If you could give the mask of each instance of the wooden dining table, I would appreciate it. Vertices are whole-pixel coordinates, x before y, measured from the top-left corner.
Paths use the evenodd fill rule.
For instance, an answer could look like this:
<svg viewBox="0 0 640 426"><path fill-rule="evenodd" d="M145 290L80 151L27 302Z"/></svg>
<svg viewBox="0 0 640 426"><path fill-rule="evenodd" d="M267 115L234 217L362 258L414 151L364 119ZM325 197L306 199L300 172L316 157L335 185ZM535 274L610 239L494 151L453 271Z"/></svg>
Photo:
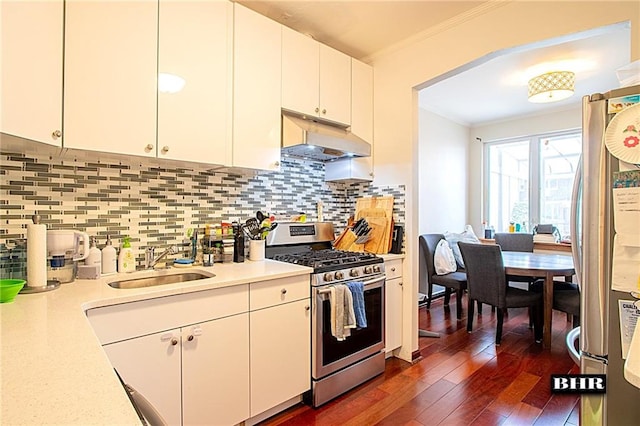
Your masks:
<svg viewBox="0 0 640 426"><path fill-rule="evenodd" d="M553 299L554 277L569 277L575 274L572 256L554 254L525 252L503 251L502 255L505 273L509 275L540 278L544 278L543 295L543 348L550 348L551 344L552 309L553 305Z"/></svg>

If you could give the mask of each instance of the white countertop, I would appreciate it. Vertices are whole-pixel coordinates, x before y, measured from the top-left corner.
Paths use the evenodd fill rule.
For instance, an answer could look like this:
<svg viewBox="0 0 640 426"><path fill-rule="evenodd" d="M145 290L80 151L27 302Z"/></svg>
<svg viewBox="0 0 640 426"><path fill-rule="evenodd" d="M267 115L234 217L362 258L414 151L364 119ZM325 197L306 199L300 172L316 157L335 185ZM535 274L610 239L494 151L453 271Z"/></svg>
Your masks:
<svg viewBox="0 0 640 426"><path fill-rule="evenodd" d="M200 267L184 268L184 272L202 269L214 273L214 277L186 283L169 284L137 289L114 289L106 284L118 278L133 278L149 273L143 272L113 275L96 280L77 280L45 293L19 294L13 303L0 304L0 354L1 374L0 425L83 424L136 425L140 422L87 319L84 311L90 308L261 281L312 273L311 268L269 260L254 262L219 264L206 268Z"/></svg>
<svg viewBox="0 0 640 426"><path fill-rule="evenodd" d="M403 259L405 256L405 254L395 254L390 253L386 254L379 254L378 256L383 258L385 262L386 261L389 261L397 259Z"/></svg>

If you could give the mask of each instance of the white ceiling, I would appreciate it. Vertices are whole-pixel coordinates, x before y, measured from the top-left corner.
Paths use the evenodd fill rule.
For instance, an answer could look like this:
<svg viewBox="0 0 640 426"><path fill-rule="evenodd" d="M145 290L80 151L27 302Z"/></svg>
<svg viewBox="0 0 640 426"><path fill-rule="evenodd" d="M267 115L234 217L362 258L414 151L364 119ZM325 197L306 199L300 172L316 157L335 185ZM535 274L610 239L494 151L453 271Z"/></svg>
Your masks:
<svg viewBox="0 0 640 426"><path fill-rule="evenodd" d="M533 114L540 114L579 106L583 95L610 90L619 86L615 70L630 62L630 30L627 23L613 26L555 40L546 40L531 46L523 46L507 52L498 52L491 58L482 58L460 70L454 70L436 82L427 82L419 97L420 106L459 123L471 126ZM484 8L497 7L496 3L481 1L447 1L425 0L403 1L357 0L235 0L239 3L356 58L364 60L391 50L407 41L444 26L450 26L464 21L463 15L480 11ZM575 94L566 100L550 104L534 104L527 101L527 80L548 71L543 65L560 61L573 61L562 69L576 72Z"/></svg>

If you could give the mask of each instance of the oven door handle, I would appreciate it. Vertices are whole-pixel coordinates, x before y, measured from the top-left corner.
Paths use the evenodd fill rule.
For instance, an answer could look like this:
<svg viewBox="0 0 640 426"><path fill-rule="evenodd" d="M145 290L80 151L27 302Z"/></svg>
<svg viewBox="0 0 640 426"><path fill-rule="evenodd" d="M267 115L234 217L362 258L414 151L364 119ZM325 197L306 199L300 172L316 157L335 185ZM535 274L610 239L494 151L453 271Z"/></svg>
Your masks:
<svg viewBox="0 0 640 426"><path fill-rule="evenodd" d="M382 276L374 278L370 280L366 281L363 282L363 286L366 287L384 280L386 279L386 275L382 275ZM330 293L330 289L326 288L328 289L319 289L318 292L320 294L326 294Z"/></svg>

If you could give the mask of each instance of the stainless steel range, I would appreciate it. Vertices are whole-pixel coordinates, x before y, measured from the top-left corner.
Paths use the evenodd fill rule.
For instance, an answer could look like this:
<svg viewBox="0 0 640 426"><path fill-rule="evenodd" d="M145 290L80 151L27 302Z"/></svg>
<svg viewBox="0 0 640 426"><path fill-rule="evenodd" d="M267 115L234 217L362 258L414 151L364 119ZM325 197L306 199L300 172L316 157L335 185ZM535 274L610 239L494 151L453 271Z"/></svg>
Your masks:
<svg viewBox="0 0 640 426"><path fill-rule="evenodd" d="M383 259L372 254L333 250L331 244L334 239L333 224L325 222L312 223L281 223L267 236L266 257L280 261L312 267L314 271L311 276L312 315L311 319L312 387L306 399L312 406L317 407L360 384L383 372L385 365L384 347L385 325L385 275ZM364 299L367 327L351 330L351 335L344 340L339 341L331 334L331 321L330 286L338 284L345 284L350 281L361 281L364 285Z"/></svg>

